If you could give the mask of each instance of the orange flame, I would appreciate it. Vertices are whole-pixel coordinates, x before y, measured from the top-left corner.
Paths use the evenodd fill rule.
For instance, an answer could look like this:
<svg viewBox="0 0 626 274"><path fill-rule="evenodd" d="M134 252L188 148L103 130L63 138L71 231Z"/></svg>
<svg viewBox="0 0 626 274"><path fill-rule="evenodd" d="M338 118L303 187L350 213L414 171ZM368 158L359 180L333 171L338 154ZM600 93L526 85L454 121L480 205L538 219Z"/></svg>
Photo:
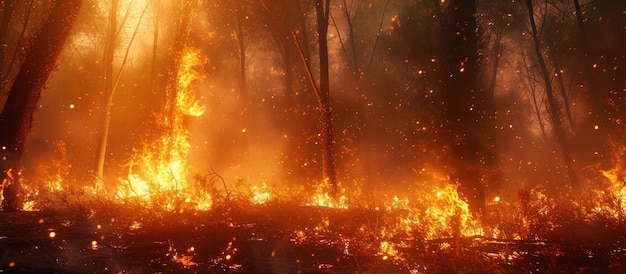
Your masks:
<svg viewBox="0 0 626 274"><path fill-rule="evenodd" d="M149 207L160 207L167 211L181 210L185 208L192 208L200 210L208 210L211 206L211 198L209 194L196 191L188 180L189 172L187 158L191 148L189 141L190 134L183 125L184 116L201 116L205 108L199 104L195 97L195 87L203 80L202 61L198 50L189 48L183 52L177 78L177 99L171 117L162 116L163 121L171 121L171 128L160 138L151 143L145 143L142 149L135 152L129 162L129 173L116 193L122 200L131 199L137 199Z"/></svg>

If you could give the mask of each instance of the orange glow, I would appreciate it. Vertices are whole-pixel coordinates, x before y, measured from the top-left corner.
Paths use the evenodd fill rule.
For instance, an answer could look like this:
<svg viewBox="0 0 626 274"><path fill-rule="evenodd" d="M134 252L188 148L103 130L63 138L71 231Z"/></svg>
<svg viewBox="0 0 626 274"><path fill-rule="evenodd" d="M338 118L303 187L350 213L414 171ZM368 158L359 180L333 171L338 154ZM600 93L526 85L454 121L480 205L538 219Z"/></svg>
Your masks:
<svg viewBox="0 0 626 274"><path fill-rule="evenodd" d="M347 203L347 198L345 194L345 189L340 188L340 192L337 198L332 197L329 191L332 188L329 184L328 180L324 180L322 183L317 185L315 192L311 198L310 202L306 205L313 206L317 206L337 208L348 208Z"/></svg>
<svg viewBox="0 0 626 274"><path fill-rule="evenodd" d="M201 116L205 109L195 98L195 89L203 79L201 67L203 61L198 51L189 47L182 54L180 67L177 77L177 99L173 107L174 111L160 117L166 124L170 124L169 132L165 132L163 136L152 143L146 142L141 149L137 150L129 162L128 176L122 180L118 190L117 196L124 200L135 200L149 207L158 207L168 211L181 211L183 207L189 207L199 210L209 210L212 203L211 198L208 194L199 192L190 187L188 157L191 147L189 142L190 134L183 124L184 116Z"/></svg>

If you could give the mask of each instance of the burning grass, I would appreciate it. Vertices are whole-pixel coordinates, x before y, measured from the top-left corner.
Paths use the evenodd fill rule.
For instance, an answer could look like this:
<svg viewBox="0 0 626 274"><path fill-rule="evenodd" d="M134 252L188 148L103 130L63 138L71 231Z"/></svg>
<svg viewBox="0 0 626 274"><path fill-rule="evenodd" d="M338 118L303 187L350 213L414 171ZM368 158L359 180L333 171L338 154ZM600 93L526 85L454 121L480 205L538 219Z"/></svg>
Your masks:
<svg viewBox="0 0 626 274"><path fill-rule="evenodd" d="M626 232L621 205L601 199L587 203L565 196L550 196L544 188L522 188L514 199L494 198L488 206L487 215L480 218L473 217L454 185L433 186L399 196L387 194L372 198L350 188L342 187L340 199L334 200L323 193L324 185L291 189L264 182L230 186L217 174L211 173L205 176L197 176L194 184L203 185L213 203L210 209L200 210L182 196L173 199L178 201L175 207L157 207L140 199L120 202L119 197L94 194L92 189L49 189L38 193L34 211L3 213L5 221L0 224L0 247L3 251L0 267L18 272L36 272L46 270L61 272L101 272L108 271L179 272L288 273L301 271L306 273L351 272L388 273L493 272L568 272L585 271L618 272L625 270L624 236Z"/></svg>

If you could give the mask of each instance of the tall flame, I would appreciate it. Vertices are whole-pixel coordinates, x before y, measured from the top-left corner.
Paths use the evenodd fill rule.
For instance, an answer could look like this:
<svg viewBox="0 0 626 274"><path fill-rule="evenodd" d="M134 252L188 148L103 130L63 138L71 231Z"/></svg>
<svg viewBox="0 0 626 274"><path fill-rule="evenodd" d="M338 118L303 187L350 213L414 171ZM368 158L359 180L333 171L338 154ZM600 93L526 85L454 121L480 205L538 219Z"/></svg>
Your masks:
<svg viewBox="0 0 626 274"><path fill-rule="evenodd" d="M150 143L145 143L142 149L136 151L129 162L129 171L117 193L123 200L136 198L152 207L160 207L169 211L190 208L205 210L211 208L211 197L206 193L201 193L188 181L189 175L189 168L187 160L191 147L189 141L190 135L188 131L183 125L184 116L201 116L205 109L195 98L195 87L203 80L202 59L198 49L186 48L182 54L177 79L176 102L172 112L159 118L171 124L169 130L156 140Z"/></svg>

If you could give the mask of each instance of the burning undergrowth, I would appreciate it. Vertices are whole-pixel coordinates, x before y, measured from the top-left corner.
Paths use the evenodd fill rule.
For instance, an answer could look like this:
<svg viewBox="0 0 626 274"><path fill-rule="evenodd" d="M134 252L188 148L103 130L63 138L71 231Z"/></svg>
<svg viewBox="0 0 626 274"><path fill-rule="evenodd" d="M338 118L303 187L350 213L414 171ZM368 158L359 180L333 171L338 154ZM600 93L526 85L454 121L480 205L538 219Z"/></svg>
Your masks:
<svg viewBox="0 0 626 274"><path fill-rule="evenodd" d="M417 189L400 195L391 193L368 195L353 186L340 186L339 199L327 195L328 186L323 183L308 187L289 188L264 181L257 184L241 182L228 184L215 170L203 175L198 175L191 184L203 187L201 193L212 200L211 208L202 209L181 194L168 208L140 199L129 199L121 202L119 195L98 195L95 189L51 187L35 192L29 189L32 210L19 213L5 213L6 219L0 227L4 255L1 264L19 272L37 271L50 268L62 272L78 271L227 272L281 273L286 272L324 273L363 272L399 273L482 272L575 271L580 269L617 272L623 270L625 259L623 240L625 233L623 198L609 188L605 191L589 191L575 198L550 194L541 187L521 188L514 198L495 197L487 204L486 216L473 216L454 185L434 181L429 188L417 183L409 189ZM605 183L624 183L606 175Z"/></svg>
<svg viewBox="0 0 626 274"><path fill-rule="evenodd" d="M330 273L362 272L377 273L508 272L572 272L581 270L621 272L626 261L624 247L626 200L623 149L616 149L612 168L592 167L587 168L585 188L580 194L554 194L541 187L522 187L513 195L490 196L483 215L471 211L466 199L446 175L447 170L423 170L421 180L405 184L402 191L367 192L361 189L363 182L345 182L334 190L328 181L305 184L291 182L251 181L225 178L212 168L203 174L195 171L188 160L191 149L189 131L184 125L185 117L202 115L205 109L195 99L193 90L200 80L198 52L188 48L182 55L176 88L177 100L170 102L163 114L155 115L157 124L164 124L162 135L147 139L131 156L126 166L127 175L117 180L97 180L92 184L69 182L64 143L57 143L58 161L51 164L39 183L23 182L24 212L4 213L5 221L0 224L0 247L3 252L0 267L18 272L163 272Z"/></svg>

